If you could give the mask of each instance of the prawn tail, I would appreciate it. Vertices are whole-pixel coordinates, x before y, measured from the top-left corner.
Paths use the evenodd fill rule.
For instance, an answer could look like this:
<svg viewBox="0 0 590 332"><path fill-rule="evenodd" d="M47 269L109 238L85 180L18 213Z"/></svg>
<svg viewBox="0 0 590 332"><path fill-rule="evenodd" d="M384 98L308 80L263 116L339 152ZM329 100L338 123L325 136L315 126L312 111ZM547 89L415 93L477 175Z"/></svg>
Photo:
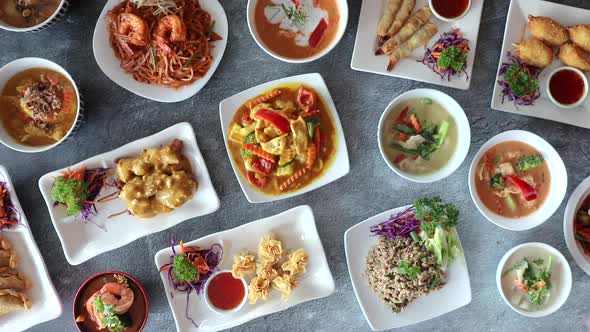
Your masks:
<svg viewBox="0 0 590 332"><path fill-rule="evenodd" d="M398 60L393 58L391 58L387 67L388 72L389 71L392 71L395 67L397 64Z"/></svg>

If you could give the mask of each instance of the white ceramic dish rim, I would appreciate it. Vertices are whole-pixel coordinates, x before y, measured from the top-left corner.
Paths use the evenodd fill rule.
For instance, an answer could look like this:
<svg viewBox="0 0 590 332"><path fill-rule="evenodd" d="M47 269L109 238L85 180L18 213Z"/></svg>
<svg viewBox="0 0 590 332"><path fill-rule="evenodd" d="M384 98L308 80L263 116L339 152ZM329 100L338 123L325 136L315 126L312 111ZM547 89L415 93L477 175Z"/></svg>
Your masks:
<svg viewBox="0 0 590 332"><path fill-rule="evenodd" d="M227 17L222 5L216 0L199 0L205 2L209 5L217 8L215 13L210 13L216 22L215 29L221 36L222 40L215 42L215 47L211 53L219 52L218 56L213 56L213 61L210 68L205 75L188 85L177 89L156 85L139 82L134 79L131 74L126 73L120 66L120 61L116 57L112 49L108 40L107 25L107 17L108 11L121 2L120 0L107 0L97 20L94 30L92 40L93 55L96 62L105 76L122 88L144 98L159 102L170 103L180 102L188 99L194 96L202 90L213 76L222 60L228 42L229 34Z"/></svg>
<svg viewBox="0 0 590 332"><path fill-rule="evenodd" d="M468 5L465 11L460 15L456 17L449 18L441 15L438 12L433 4L433 0L429 0L428 2L434 16L435 16L439 19L446 22L455 22L461 19L465 16L466 16L469 11L471 8L472 0L468 0Z"/></svg>
<svg viewBox="0 0 590 332"><path fill-rule="evenodd" d="M438 90L421 88L408 91L395 98L387 107L382 114L378 126L377 139L380 152L387 165L398 175L407 180L418 183L432 183L443 179L449 176L457 170L467 157L469 150L471 139L471 131L469 122L463 109L457 101L450 96ZM420 98L429 98L440 104L453 118L457 127L458 139L456 150L445 166L438 170L432 173L423 175L417 175L402 171L393 164L384 152L385 148L383 141L382 134L385 120L390 113L400 104L407 100ZM446 104L452 104L453 108L445 107Z"/></svg>
<svg viewBox="0 0 590 332"><path fill-rule="evenodd" d="M30 252L30 255L38 256L43 264L37 267L38 272L44 274L48 281L50 287L47 291L53 295L55 301L60 305L56 313L52 315L42 319L37 322L31 323L33 319L27 321L25 329L28 329L34 326L60 317L63 313L63 304L53 283L42 256L30 229L30 225L20 203L10 176L6 168L2 165L0 165L0 179L6 182L10 198L14 206L20 215L22 226L19 226L19 229L11 230L13 229L3 230L6 232L24 232L25 237L30 243L31 248L33 248L33 252ZM34 287L39 287L42 285L34 285Z"/></svg>
<svg viewBox="0 0 590 332"><path fill-rule="evenodd" d="M589 89L589 85L588 80L585 74L580 70L576 68L569 66L561 66L556 68L549 74L548 78L548 82L546 92L551 101L557 106L564 109L570 109L575 108L583 104L588 96ZM584 92L582 97L576 102L572 104L563 104L557 101L552 94L550 88L550 84L551 80L556 73L563 70L569 70L573 71L581 77L584 83Z"/></svg>
<svg viewBox="0 0 590 332"><path fill-rule="evenodd" d="M203 296L206 304L210 310L220 315L226 315L240 311L244 307L248 300L248 294L249 292L248 285L243 277L238 279L242 282L245 291L244 296L241 303L236 307L232 309L228 310L223 310L216 307L210 302L208 294L210 284L213 279L217 276L222 273L231 273L231 270L224 269L226 270L221 270L216 272L212 275L209 278L206 282L204 286L204 292Z"/></svg>
<svg viewBox="0 0 590 332"><path fill-rule="evenodd" d="M497 268L496 275L496 284L502 298L509 307L516 312L524 316L535 318L547 316L559 310L567 300L572 288L573 280L570 266L563 254L553 247L544 243L536 242L528 242L516 246L509 250L502 258ZM565 290L566 294L561 301L556 303L552 306L548 306L540 310L534 311L525 311L514 306L509 300L503 290L502 285L502 275L507 261L518 251L528 247L537 247L538 249L546 251L557 257L567 273L566 279L569 280L569 287ZM560 286L559 288L562 292L564 291Z"/></svg>
<svg viewBox="0 0 590 332"><path fill-rule="evenodd" d="M314 61L328 54L338 45L345 33L348 22L349 11L347 0L338 0L340 19L338 30L334 39L331 44L326 47L325 49L310 57L300 59L284 57L276 53L266 46L259 36L254 23L255 4L260 0L248 0L246 12L248 28L252 37L261 49L276 59L289 63L306 63Z"/></svg>
<svg viewBox="0 0 590 332"><path fill-rule="evenodd" d="M29 32L40 28L48 24L56 18L57 17L64 6L66 2L66 0L61 0L59 5L53 14L44 21L36 25L31 27L21 28L15 27L6 23L1 20L0 21L0 28L8 31L15 32Z"/></svg>
<svg viewBox="0 0 590 332"><path fill-rule="evenodd" d="M69 73L60 65L52 61L46 59L35 57L27 57L14 60L0 68L0 78L7 71L11 70L12 67L23 67L17 73L27 69L38 68L44 68L56 71L58 72L68 79L74 88L78 100L76 117L71 127L62 139L52 144L43 146L29 146L17 143L15 140L11 142L4 140L0 137L0 143L13 150L26 153L37 153L46 151L51 149L66 141L76 128L80 118L81 104L80 94L77 85ZM6 81L10 80L14 75L6 78ZM5 83L2 83L1 91ZM4 131L6 129L2 128L0 130Z"/></svg>
<svg viewBox="0 0 590 332"><path fill-rule="evenodd" d="M578 185L570 197L565 210L564 217L563 228L566 244L570 253L578 265L586 274L590 275L590 256L587 255L581 250L579 245L574 237L573 227L574 219L584 199L590 196L590 177L588 177Z"/></svg>
<svg viewBox="0 0 590 332"><path fill-rule="evenodd" d="M494 224L508 230L517 231L529 230L542 224L550 218L557 210L565 197L567 186L567 171L565 165L558 152L545 140L541 137L531 132L520 130L510 130L499 134L491 138L485 143L481 147L475 155L470 166L469 175L469 189L472 200L481 214ZM551 175L551 188L548 196L542 206L535 212L523 218L506 218L496 214L487 208L478 196L474 179L476 172L477 165L485 153L491 148L496 145L508 141L519 141L532 146L543 155L548 164ZM563 178L556 178L556 175L563 175ZM534 143L535 140L541 143Z"/></svg>
<svg viewBox="0 0 590 332"><path fill-rule="evenodd" d="M339 179L349 173L350 169L349 159L346 142L341 123L337 110L323 77L318 73L310 73L280 79L260 84L229 97L220 102L219 106L222 131L227 154L239 184L247 199L251 203L265 203L294 197L312 191ZM239 168L235 163L228 145L229 133L229 125L238 108L230 110L228 104L239 98L241 104L261 93L266 90L287 83L302 83L314 87L330 111L336 133L338 144L333 159L327 169L323 172L321 176L308 185L299 190L293 191L280 195L270 195L257 190L251 186L247 179L243 177ZM340 158L341 164L337 164ZM325 90L323 94L321 90Z"/></svg>

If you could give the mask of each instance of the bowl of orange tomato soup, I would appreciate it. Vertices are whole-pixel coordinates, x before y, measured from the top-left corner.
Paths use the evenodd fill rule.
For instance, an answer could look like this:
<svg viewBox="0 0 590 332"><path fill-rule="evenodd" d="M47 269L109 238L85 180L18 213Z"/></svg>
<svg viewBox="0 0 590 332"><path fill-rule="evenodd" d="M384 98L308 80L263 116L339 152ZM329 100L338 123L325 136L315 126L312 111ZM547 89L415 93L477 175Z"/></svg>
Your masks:
<svg viewBox="0 0 590 332"><path fill-rule="evenodd" d="M346 0L249 0L247 8L247 17L249 29L254 39L263 50L272 56L282 61L294 63L302 63L316 60L330 52L340 41L346 28L348 17L348 6Z"/></svg>
<svg viewBox="0 0 590 332"><path fill-rule="evenodd" d="M564 163L556 150L546 141L538 135L523 130L514 130L505 132L493 137L480 148L472 162L469 175L469 187L472 199L479 211L489 220L502 228L519 231L531 229L543 223L553 215L564 199L567 187L567 173Z"/></svg>

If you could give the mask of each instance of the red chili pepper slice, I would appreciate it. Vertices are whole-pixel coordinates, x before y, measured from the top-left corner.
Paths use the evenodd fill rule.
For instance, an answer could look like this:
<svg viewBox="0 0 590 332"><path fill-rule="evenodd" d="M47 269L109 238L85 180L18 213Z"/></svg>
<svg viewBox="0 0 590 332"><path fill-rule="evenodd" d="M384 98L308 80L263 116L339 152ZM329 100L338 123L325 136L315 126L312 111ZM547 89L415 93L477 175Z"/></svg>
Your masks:
<svg viewBox="0 0 590 332"><path fill-rule="evenodd" d="M291 0L293 3L296 9L299 10L301 6L300 0Z"/></svg>
<svg viewBox="0 0 590 332"><path fill-rule="evenodd" d="M279 114L275 112L266 109L262 109L257 111L255 115L256 118L267 121L276 128L283 134L289 133L291 129L290 128L290 124L288 120Z"/></svg>
<svg viewBox="0 0 590 332"><path fill-rule="evenodd" d="M401 154L397 156L394 160L394 164L398 164L400 163L408 157L404 154Z"/></svg>
<svg viewBox="0 0 590 332"><path fill-rule="evenodd" d="M297 101L300 107L306 112L310 112L311 110L315 105L317 101L317 96L315 92L303 86L300 86L297 96Z"/></svg>
<svg viewBox="0 0 590 332"><path fill-rule="evenodd" d="M328 23L327 22L323 17L320 22L318 24L315 29L310 36L309 41L310 46L315 47L318 45L321 39L326 31L328 27Z"/></svg>
<svg viewBox="0 0 590 332"><path fill-rule="evenodd" d="M530 201L535 200L538 196L537 191L529 184L523 180L517 177L509 175L505 177L506 179L507 180L513 184L520 190L523 197L526 201Z"/></svg>
<svg viewBox="0 0 590 332"><path fill-rule="evenodd" d="M408 113L409 109L410 108L406 107L400 113L398 117L394 122L394 126L397 125L404 123Z"/></svg>
<svg viewBox="0 0 590 332"><path fill-rule="evenodd" d="M254 186L258 188L262 188L266 185L267 179L266 177L258 178L256 177L255 172L252 172L248 171L247 174L248 181Z"/></svg>
<svg viewBox="0 0 590 332"><path fill-rule="evenodd" d="M262 158L260 158L253 162L251 166L253 170L265 176L270 176L273 172L275 168L276 164L273 162L269 160Z"/></svg>
<svg viewBox="0 0 590 332"><path fill-rule="evenodd" d="M241 121L244 126L246 126L250 124L255 121L252 119L251 118L249 112L245 111L242 115Z"/></svg>

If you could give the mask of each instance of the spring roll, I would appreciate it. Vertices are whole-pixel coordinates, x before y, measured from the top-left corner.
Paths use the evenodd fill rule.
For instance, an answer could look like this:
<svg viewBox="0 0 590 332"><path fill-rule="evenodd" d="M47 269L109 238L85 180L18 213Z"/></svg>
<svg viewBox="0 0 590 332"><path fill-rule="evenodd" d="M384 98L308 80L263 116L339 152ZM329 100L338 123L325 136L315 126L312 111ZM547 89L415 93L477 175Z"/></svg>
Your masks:
<svg viewBox="0 0 590 332"><path fill-rule="evenodd" d="M11 250L2 250L4 251L0 251L0 267L9 267L13 269L15 269L17 265L17 256L15 252Z"/></svg>
<svg viewBox="0 0 590 332"><path fill-rule="evenodd" d="M397 34L398 32L405 23L410 16L415 6L416 0L403 0L400 8L396 15L394 20L387 32L386 40Z"/></svg>
<svg viewBox="0 0 590 332"><path fill-rule="evenodd" d="M414 14L404 25L396 35L386 41L376 53L376 55L386 54L387 55L391 54L394 50L411 37L414 33L431 19L432 15L431 9L427 6L425 6L418 10Z"/></svg>
<svg viewBox="0 0 590 332"><path fill-rule="evenodd" d="M0 290L0 315L4 315L13 311L25 309L30 309L32 306L32 302L31 298L27 295L16 291L10 290Z"/></svg>
<svg viewBox="0 0 590 332"><path fill-rule="evenodd" d="M396 15L396 14L400 7L402 0L388 0L386 6L385 10L378 24L377 33L379 45L383 44L383 39L387 34L387 32L393 21Z"/></svg>
<svg viewBox="0 0 590 332"><path fill-rule="evenodd" d="M32 286L30 281L16 270L12 269L8 267L0 268L0 289L8 289L23 290L30 289Z"/></svg>
<svg viewBox="0 0 590 332"><path fill-rule="evenodd" d="M421 46L425 46L429 41L438 31L438 27L434 23L430 22L423 26L405 42L397 48L391 53L390 58L389 64L387 68L388 71L391 71L400 60L408 56L415 50Z"/></svg>
<svg viewBox="0 0 590 332"><path fill-rule="evenodd" d="M3 238L0 238L0 248L3 250L9 250L11 249L11 245L9 241Z"/></svg>

